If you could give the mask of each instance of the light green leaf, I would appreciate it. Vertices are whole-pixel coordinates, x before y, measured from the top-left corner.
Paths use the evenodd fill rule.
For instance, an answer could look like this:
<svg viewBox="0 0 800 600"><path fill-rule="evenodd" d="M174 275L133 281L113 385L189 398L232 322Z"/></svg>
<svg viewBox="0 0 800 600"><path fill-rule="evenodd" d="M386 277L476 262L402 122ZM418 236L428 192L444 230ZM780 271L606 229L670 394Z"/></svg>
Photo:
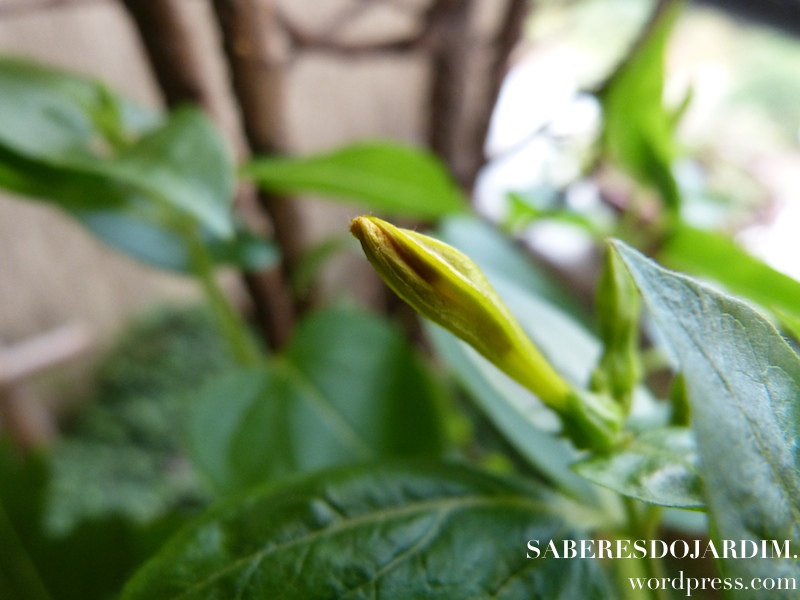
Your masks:
<svg viewBox="0 0 800 600"><path fill-rule="evenodd" d="M716 540L789 540L796 549L800 543L800 471L798 467L798 436L800 432L800 359L766 319L743 302L715 291L684 276L668 272L621 243L615 246L626 263L652 314L680 360L686 381L708 510ZM727 575L747 577L800 577L800 566L795 560L754 558L748 560L724 559L723 566ZM795 597L796 591L789 596L774 592L775 597ZM748 597L759 597L754 591Z"/></svg>
<svg viewBox="0 0 800 600"><path fill-rule="evenodd" d="M415 466L377 465L324 473L277 489L269 487L221 506L180 535L136 575L123 592L122 600L238 598L242 600L332 598L412 600L546 598L550 600L605 599L614 597L594 559L526 559L527 540L538 540L543 553L549 540L580 539L581 535L567 527L544 497L531 488L455 465Z"/></svg>
<svg viewBox="0 0 800 600"><path fill-rule="evenodd" d="M103 85L91 80L38 65L20 59L3 57L0 62L0 144L28 158L54 163L65 163L103 150L104 134L111 132L111 112L115 113L116 127L134 133L153 127L157 122L157 115L110 95Z"/></svg>
<svg viewBox="0 0 800 600"><path fill-rule="evenodd" d="M268 191L293 194L302 193L318 194L326 197L361 202L370 209L394 215L430 219L467 210L467 204L440 160L429 152L386 142L356 144L325 154L306 158L260 157L244 167L243 174L254 179L261 188Z"/></svg>
<svg viewBox="0 0 800 600"><path fill-rule="evenodd" d="M117 250L131 257L158 268L188 274L193 272L189 240L170 229L130 215L125 211L80 211L74 215L95 235ZM248 271L259 271L275 265L279 259L279 251L275 243L239 229L233 239L219 238L206 231L203 236L205 245L215 262L220 265L232 265Z"/></svg>
<svg viewBox="0 0 800 600"><path fill-rule="evenodd" d="M704 505L701 493L701 484L696 465L696 449L691 431L683 428L669 428L648 431L608 454L594 456L577 463L574 467L577 473L593 482L611 489L623 495L659 505L682 508L701 509Z"/></svg>
<svg viewBox="0 0 800 600"><path fill-rule="evenodd" d="M198 397L190 424L189 445L195 461L222 490L231 490L292 473L387 456L438 455L443 448L439 390L400 334L380 320L357 311L337 309L319 313L305 320L280 358L258 369L230 373L209 384Z"/></svg>
<svg viewBox="0 0 800 600"><path fill-rule="evenodd" d="M682 225L672 233L658 255L659 260L669 267L719 282L732 292L745 297L770 310L778 309L800 320L800 282L770 267L750 254L729 237L722 234Z"/></svg>
<svg viewBox="0 0 800 600"><path fill-rule="evenodd" d="M164 203L177 212L189 215L218 236L232 237L231 204L235 183L233 158L219 132L200 109L186 107L174 111L164 125L147 134L110 161L99 163L95 168L113 178L130 185L153 199Z"/></svg>
<svg viewBox="0 0 800 600"><path fill-rule="evenodd" d="M674 0L664 5L646 39L626 61L598 94L604 110L602 139L604 148L609 157L640 182L653 187L660 192L667 207L675 209L680 205L680 195L672 170L672 163L675 153L673 136L674 116L663 105L664 66L665 48L670 32L683 7L683 0Z"/></svg>

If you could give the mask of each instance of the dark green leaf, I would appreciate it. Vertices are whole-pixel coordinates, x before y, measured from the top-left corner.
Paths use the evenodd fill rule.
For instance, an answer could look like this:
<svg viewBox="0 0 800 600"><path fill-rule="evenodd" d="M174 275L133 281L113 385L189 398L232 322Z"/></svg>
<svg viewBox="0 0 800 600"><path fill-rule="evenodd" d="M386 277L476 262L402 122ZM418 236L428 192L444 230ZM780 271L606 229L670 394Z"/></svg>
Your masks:
<svg viewBox="0 0 800 600"><path fill-rule="evenodd" d="M672 173L672 161L675 153L673 137L674 117L663 105L664 61L666 43L673 26L682 9L683 1L673 1L660 5L660 11L643 41L628 58L599 93L604 112L603 131L602 135L605 152L626 171L641 182L651 186L660 192L666 205L674 210L680 205L680 197L676 181Z"/></svg>
<svg viewBox="0 0 800 600"><path fill-rule="evenodd" d="M770 267L744 250L728 236L683 225L678 228L667 240L658 257L664 264L672 268L717 281L734 293L748 298L769 310L778 309L796 318L800 318L800 282Z"/></svg>
<svg viewBox="0 0 800 600"><path fill-rule="evenodd" d="M287 474L384 456L436 455L442 450L442 427L439 409L439 390L400 334L378 319L354 310L330 310L310 317L302 323L282 357L258 369L230 373L209 385L199 396L190 425L190 447L195 460L222 490L239 488Z"/></svg>
<svg viewBox="0 0 800 600"><path fill-rule="evenodd" d="M607 455L601 455L588 458L575 465L575 470L586 479L612 489L620 494L658 505L683 508L702 508L704 504L701 493L701 485L696 465L696 450L691 430L680 428L650 430Z"/></svg>
<svg viewBox="0 0 800 600"><path fill-rule="evenodd" d="M236 598L240 600L334 598L410 600L467 598L474 599L605 599L613 597L594 559L526 559L527 540L539 540L543 552L549 540L580 539L580 535L568 528L544 497L527 487L454 465L408 467L383 465L324 473L281 488L263 490L222 506L176 538L128 584L122 600L140 600Z"/></svg>
<svg viewBox="0 0 800 600"><path fill-rule="evenodd" d="M798 469L798 440L800 420L800 359L766 319L741 301L719 293L683 276L666 271L619 242L616 247L629 268L650 310L681 362L689 398L708 510L717 540L789 540L796 549L800 543L800 473ZM722 564L729 575L746 577L800 577L800 566L795 560L754 558L749 560L727 559ZM775 592L775 597L796 597L796 591L789 596Z"/></svg>
<svg viewBox="0 0 800 600"><path fill-rule="evenodd" d="M308 193L361 202L371 209L396 215L421 218L436 218L452 213L465 212L467 204L439 159L425 151L386 142L359 144L343 148L328 154L305 158L263 157L256 159L244 167L244 175L253 178L262 189L283 193Z"/></svg>

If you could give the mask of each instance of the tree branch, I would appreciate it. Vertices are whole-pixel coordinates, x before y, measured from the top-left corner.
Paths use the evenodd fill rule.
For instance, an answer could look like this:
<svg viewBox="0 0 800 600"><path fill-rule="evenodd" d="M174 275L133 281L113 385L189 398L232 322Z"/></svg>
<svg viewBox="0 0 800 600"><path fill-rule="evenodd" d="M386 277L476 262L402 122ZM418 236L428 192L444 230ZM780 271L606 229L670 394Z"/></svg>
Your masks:
<svg viewBox="0 0 800 600"><path fill-rule="evenodd" d="M153 69L165 97L167 104L171 106L188 101L199 104L219 122L220 116L209 93L204 67L192 42L191 32L186 25L177 0L122 0L140 33ZM244 283L252 299L261 335L272 348L280 347L289 337L293 322L290 290L281 272L249 272L243 274ZM241 183L237 192L236 204L245 215L254 213L252 206L257 203L255 189ZM239 159L245 159L249 154L249 150L238 145Z"/></svg>

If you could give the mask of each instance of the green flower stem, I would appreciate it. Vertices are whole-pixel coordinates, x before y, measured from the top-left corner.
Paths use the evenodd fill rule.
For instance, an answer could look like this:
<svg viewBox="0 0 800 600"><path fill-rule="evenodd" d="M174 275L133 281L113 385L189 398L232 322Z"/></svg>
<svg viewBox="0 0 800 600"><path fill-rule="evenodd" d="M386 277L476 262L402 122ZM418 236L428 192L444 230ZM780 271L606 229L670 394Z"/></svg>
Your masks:
<svg viewBox="0 0 800 600"><path fill-rule="evenodd" d="M624 495L622 499L627 517L627 528L626 535L635 539L651 540L656 533L660 522L661 509L656 506L644 504ZM643 577L649 579L657 579L661 580L664 576L663 566L660 560L649 555L642 559ZM669 600L669 592L659 586L655 590L650 590L653 600ZM627 586L631 585L626 580Z"/></svg>
<svg viewBox="0 0 800 600"><path fill-rule="evenodd" d="M213 259L204 245L196 228L192 227L187 233L186 238L189 242L193 272L203 289L219 324L221 331L227 342L236 361L243 366L257 365L262 359L261 352L249 334L240 316L218 284L215 276Z"/></svg>

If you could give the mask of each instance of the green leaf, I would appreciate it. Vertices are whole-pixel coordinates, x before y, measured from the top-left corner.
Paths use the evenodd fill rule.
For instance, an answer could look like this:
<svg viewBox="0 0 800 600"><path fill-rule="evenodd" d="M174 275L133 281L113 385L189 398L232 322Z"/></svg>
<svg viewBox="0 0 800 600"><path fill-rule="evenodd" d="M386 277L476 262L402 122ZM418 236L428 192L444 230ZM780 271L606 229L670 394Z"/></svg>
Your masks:
<svg viewBox="0 0 800 600"><path fill-rule="evenodd" d="M232 237L233 227L230 212L235 183L233 158L220 133L200 109L185 107L172 112L164 125L145 135L111 161L98 164L96 168L121 182L127 183L156 200L165 203L179 213L187 214L220 237Z"/></svg>
<svg viewBox="0 0 800 600"><path fill-rule="evenodd" d="M745 297L761 305L768 310L779 310L800 320L800 282L770 267L747 252L726 235L682 225L674 231L658 254L659 260L669 267L719 282L732 292Z"/></svg>
<svg viewBox="0 0 800 600"><path fill-rule="evenodd" d="M531 598L564 599L603 599L613 597L595 559L527 559L525 546L529 540L539 540L543 552L549 540L579 539L581 535L567 527L544 497L527 487L455 465L416 466L378 465L329 472L276 489L268 488L223 505L176 538L129 583L122 595L123 600L238 598L242 600L332 598L448 599L469 598L476 600Z"/></svg>
<svg viewBox="0 0 800 600"><path fill-rule="evenodd" d="M155 114L137 107L110 94L103 85L91 80L38 65L20 59L4 57L0 59L0 118L0 146L11 148L25 157L53 163L69 162L80 156L87 156L93 151L101 151L103 139L112 128L111 121L115 121L115 127L133 133L152 127L157 121Z"/></svg>
<svg viewBox="0 0 800 600"><path fill-rule="evenodd" d="M684 373L691 410L707 504L716 540L789 540L796 549L800 543L800 474L798 470L798 439L800 420L800 359L766 319L743 302L715 291L684 276L668 272L621 243L615 245L629 269L648 307L679 359ZM723 566L728 575L747 577L800 577L800 565L795 560L754 558L747 560L726 559Z"/></svg>
<svg viewBox="0 0 800 600"><path fill-rule="evenodd" d="M282 193L312 193L332 198L361 202L370 209L395 215L429 219L466 211L467 204L439 159L429 152L386 142L372 142L348 146L327 154L305 158L259 157L244 167L243 174L254 179L263 190Z"/></svg>
<svg viewBox="0 0 800 600"><path fill-rule="evenodd" d="M604 114L602 138L605 151L609 157L640 182L653 187L660 192L667 207L675 209L680 205L680 194L672 170L672 163L675 153L673 137L674 117L663 105L664 65L665 47L672 28L683 7L682 0L674 0L664 5L643 42L613 75L598 95L603 107Z"/></svg>
<svg viewBox="0 0 800 600"><path fill-rule="evenodd" d="M577 463L574 467L577 473L593 482L611 489L623 495L654 504L671 507L699 509L704 506L701 491L701 481L697 472L695 442L690 430L682 428L669 428L647 431L620 448L616 449L609 454L594 456Z"/></svg>
<svg viewBox="0 0 800 600"><path fill-rule="evenodd" d="M381 320L353 310L335 309L316 314L303 321L282 356L261 368L232 372L209 384L198 397L190 424L189 444L192 457L221 490L231 490L292 473L387 456L439 455L443 444L439 390L400 334Z"/></svg>
<svg viewBox="0 0 800 600"><path fill-rule="evenodd" d="M78 211L75 216L95 235L117 250L131 257L158 268L191 275L194 269L191 259L190 242L178 233L166 227L151 223L122 211L98 211ZM237 230L235 238L229 239L219 238L206 231L204 235L205 245L216 263L222 265L228 264L250 271L259 271L275 265L279 259L279 251L274 242L259 237L242 230Z"/></svg>

